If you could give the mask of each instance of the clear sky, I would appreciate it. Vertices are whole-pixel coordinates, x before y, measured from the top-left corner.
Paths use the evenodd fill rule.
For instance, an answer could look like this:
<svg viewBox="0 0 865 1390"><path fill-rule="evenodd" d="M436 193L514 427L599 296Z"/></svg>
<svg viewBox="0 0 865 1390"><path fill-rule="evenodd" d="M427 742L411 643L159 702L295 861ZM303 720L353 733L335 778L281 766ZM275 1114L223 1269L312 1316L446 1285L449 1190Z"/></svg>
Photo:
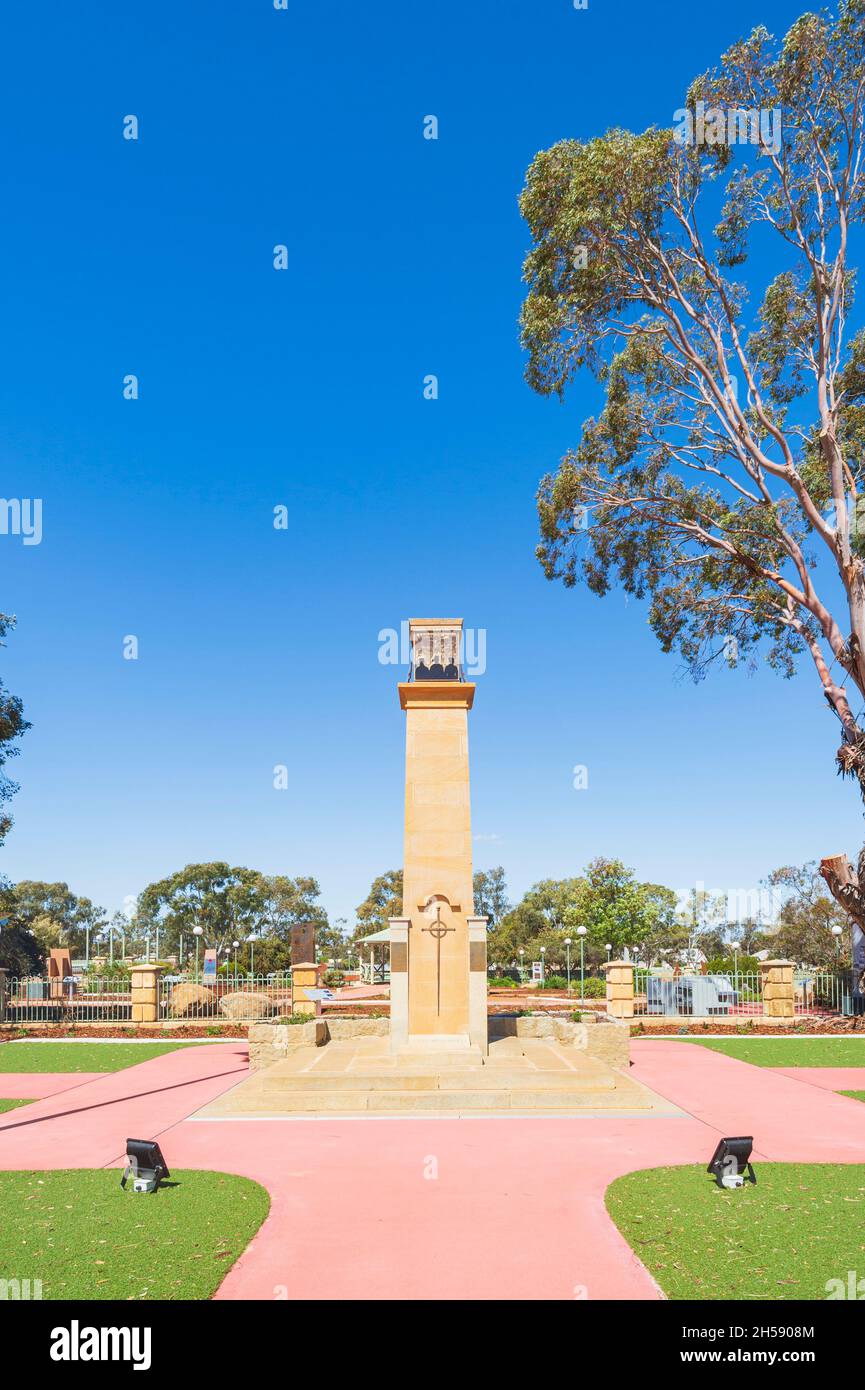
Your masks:
<svg viewBox="0 0 865 1390"><path fill-rule="evenodd" d="M241 0L45 3L10 10L4 19L0 399L4 496L43 499L42 544L2 536L2 607L19 619L3 657L3 677L34 723L12 770L22 785L0 867L9 878L63 879L112 911L149 882L191 861L217 859L320 880L329 913L350 919L375 874L401 863L403 723L394 686L402 668L380 664L378 633L411 616L457 616L486 633L487 659L470 722L476 867L504 864L514 897L539 878L576 874L594 854L620 856L643 877L671 885L750 889L775 865L859 847L858 799L835 778L836 727L806 666L796 682L725 670L695 689L656 645L641 605L548 584L535 559L537 481L574 442L597 396L587 381L563 405L536 397L523 382L517 325L527 233L515 203L533 153L563 137L590 137L613 125L670 124L690 80L758 21L781 33L805 4L742 0L700 9L600 0L578 13L569 0L373 0L369 3ZM123 140L123 117L139 117L139 140ZM123 400L123 378L139 377L140 399ZM273 270L273 246L288 246L288 270ZM573 789L574 765L588 766L589 789ZM426 374L438 375L439 400L423 399ZM423 139L423 117L438 117L439 140ZM287 790L273 788L275 765L288 767ZM139 640L138 660L122 656L127 635ZM274 530L273 507L287 508L287 528Z"/></svg>

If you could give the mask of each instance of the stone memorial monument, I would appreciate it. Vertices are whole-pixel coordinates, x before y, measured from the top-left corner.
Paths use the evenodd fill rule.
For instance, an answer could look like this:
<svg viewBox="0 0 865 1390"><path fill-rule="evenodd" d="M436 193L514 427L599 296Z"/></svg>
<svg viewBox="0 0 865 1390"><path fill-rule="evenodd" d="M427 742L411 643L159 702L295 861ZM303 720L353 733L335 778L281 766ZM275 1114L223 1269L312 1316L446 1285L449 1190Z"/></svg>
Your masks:
<svg viewBox="0 0 865 1390"><path fill-rule="evenodd" d="M487 1054L486 981L486 919L473 915L468 719L477 687L462 678L462 619L412 619L409 625L411 664L408 681L398 684L400 704L406 715L406 741L403 916L390 920L391 1046L393 1051L458 1050L472 1048Z"/></svg>

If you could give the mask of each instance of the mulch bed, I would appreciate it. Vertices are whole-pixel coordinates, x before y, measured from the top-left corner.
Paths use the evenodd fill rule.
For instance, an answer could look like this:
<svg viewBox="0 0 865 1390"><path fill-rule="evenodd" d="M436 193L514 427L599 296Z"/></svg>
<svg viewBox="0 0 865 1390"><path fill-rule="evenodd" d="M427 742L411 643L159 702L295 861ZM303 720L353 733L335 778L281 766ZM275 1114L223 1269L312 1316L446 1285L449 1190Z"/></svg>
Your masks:
<svg viewBox="0 0 865 1390"><path fill-rule="evenodd" d="M631 1024L631 1037L720 1035L727 1036L800 1036L856 1034L865 1032L865 1017L842 1018L842 1017L799 1019L784 1025L774 1025L759 1021L731 1025L716 1021L692 1024L676 1021L645 1026L638 1021Z"/></svg>
<svg viewBox="0 0 865 1390"><path fill-rule="evenodd" d="M47 1024L30 1026L25 1029L0 1029L0 1043L26 1038L79 1039L114 1039L118 1040L141 1039L164 1041L191 1039L201 1041L227 1039L247 1039L247 1025L229 1024L208 1027L181 1025L164 1028L160 1026L135 1025L104 1025L98 1026L78 1025L73 1028Z"/></svg>

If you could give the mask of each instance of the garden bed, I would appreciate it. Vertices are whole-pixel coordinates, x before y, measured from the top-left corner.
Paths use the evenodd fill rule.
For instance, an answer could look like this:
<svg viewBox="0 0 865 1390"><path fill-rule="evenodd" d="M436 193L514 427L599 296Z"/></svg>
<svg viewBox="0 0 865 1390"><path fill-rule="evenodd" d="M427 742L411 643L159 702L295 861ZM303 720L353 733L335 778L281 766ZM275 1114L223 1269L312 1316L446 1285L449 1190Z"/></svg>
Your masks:
<svg viewBox="0 0 865 1390"><path fill-rule="evenodd" d="M762 1019L729 1021L722 1018L707 1020L631 1020L631 1037L665 1036L670 1037L711 1035L720 1033L744 1036L780 1036L865 1034L865 1017L843 1018L800 1017L793 1020L778 1020Z"/></svg>
<svg viewBox="0 0 865 1390"><path fill-rule="evenodd" d="M145 1039L159 1041L190 1039L201 1041L211 1038L215 1040L246 1039L248 1024L215 1023L212 1019L161 1024L139 1025L116 1023L72 1025L37 1023L0 1027L0 1043L9 1042L17 1038L94 1039Z"/></svg>

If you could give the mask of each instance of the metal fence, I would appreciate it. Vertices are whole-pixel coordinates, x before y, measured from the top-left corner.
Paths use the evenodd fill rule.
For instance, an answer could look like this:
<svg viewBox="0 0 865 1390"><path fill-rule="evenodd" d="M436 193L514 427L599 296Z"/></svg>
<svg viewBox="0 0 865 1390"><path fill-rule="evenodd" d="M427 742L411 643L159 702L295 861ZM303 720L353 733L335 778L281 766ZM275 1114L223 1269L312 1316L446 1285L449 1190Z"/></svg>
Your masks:
<svg viewBox="0 0 865 1390"><path fill-rule="evenodd" d="M862 996L854 990L853 972L849 970L843 971L816 971L812 972L798 971L794 972L794 1008L796 1015L812 1016L817 1015L834 1015L851 1016L862 1012Z"/></svg>
<svg viewBox="0 0 865 1390"><path fill-rule="evenodd" d="M98 977L84 974L62 980L37 977L7 978L0 999L0 1022L15 1024L25 1023L70 1024L117 1023L132 1024L132 989L130 976ZM239 973L218 976L206 985L200 976L162 976L159 982L159 1021L210 1019L221 1022L251 1022L272 1019L292 1013L291 972L256 976Z"/></svg>
<svg viewBox="0 0 865 1390"><path fill-rule="evenodd" d="M63 980L32 976L6 979L5 1001L0 1001L0 1006L6 1023L74 1023L131 1022L132 1010L131 985L129 977L107 978L87 976L70 977Z"/></svg>
<svg viewBox="0 0 865 1390"><path fill-rule="evenodd" d="M735 972L708 975L656 973L637 967L634 973L634 1016L664 1016L674 1018L756 1018L763 1015L762 978L758 972ZM854 1012L852 972L812 971L796 971L794 977L794 1014L803 1017L848 1015Z"/></svg>
<svg viewBox="0 0 865 1390"><path fill-rule="evenodd" d="M759 973L733 973L726 975L653 974L649 971L636 969L634 975L634 1012L636 1016L699 1017L753 1017L763 1014L761 979Z"/></svg>
<svg viewBox="0 0 865 1390"><path fill-rule="evenodd" d="M292 1014L292 989L290 972L264 975L251 975L238 972L220 975L206 983L202 977L188 976L162 976L159 986L160 1019L180 1021L211 1018L232 1022L264 1021Z"/></svg>

